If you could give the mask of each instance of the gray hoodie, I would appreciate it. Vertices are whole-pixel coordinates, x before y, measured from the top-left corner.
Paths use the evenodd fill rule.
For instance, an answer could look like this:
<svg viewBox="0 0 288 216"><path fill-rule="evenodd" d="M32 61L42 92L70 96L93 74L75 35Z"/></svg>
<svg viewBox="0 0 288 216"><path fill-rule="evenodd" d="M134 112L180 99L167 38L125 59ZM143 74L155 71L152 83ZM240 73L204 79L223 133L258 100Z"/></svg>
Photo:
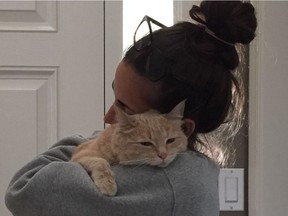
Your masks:
<svg viewBox="0 0 288 216"><path fill-rule="evenodd" d="M113 166L112 168L115 173L118 190L116 197L108 197L101 194L85 170L77 163L68 162L75 147L81 143L87 140L81 136L77 135L62 140L57 143L48 150L35 158L16 173L12 179L5 196L6 205L15 216L171 216L219 216L218 189L218 178L219 170L217 166L207 158L200 154L191 151L186 154L180 155L167 168L161 168L146 166Z"/></svg>

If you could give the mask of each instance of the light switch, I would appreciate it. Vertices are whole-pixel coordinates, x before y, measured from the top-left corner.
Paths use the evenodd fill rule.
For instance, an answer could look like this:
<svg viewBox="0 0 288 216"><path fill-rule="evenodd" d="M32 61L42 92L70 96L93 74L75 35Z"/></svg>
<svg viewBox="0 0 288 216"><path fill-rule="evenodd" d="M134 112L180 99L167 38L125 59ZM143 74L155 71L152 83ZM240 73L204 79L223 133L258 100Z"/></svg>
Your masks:
<svg viewBox="0 0 288 216"><path fill-rule="evenodd" d="M225 202L238 202L238 178L234 177L226 177L225 180Z"/></svg>
<svg viewBox="0 0 288 216"><path fill-rule="evenodd" d="M244 209L244 169L238 169L240 168L236 169L222 169L220 170L219 181L219 192L220 210L223 211L243 211Z"/></svg>

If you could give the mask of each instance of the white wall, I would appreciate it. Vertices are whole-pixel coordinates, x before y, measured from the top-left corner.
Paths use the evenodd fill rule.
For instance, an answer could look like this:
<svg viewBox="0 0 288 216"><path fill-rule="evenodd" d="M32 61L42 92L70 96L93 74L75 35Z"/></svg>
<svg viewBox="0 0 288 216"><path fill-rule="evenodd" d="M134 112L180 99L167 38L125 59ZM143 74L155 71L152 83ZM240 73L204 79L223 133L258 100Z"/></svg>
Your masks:
<svg viewBox="0 0 288 216"><path fill-rule="evenodd" d="M257 38L253 45L251 50L250 87L250 103L249 166L249 215L254 216L272 216L270 215L284 216L288 216L288 139L287 135L288 123L288 41L288 2L284 1L256 1L255 4L257 11L259 25Z"/></svg>

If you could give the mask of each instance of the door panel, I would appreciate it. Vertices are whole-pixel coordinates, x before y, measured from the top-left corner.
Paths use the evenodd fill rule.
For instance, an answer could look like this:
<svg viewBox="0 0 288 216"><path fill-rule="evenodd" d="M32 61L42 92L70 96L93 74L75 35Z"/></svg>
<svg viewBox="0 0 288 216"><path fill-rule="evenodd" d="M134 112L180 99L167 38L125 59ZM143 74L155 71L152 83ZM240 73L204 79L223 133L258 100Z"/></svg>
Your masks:
<svg viewBox="0 0 288 216"><path fill-rule="evenodd" d="M3 196L13 174L22 166L38 154L45 150L59 139L77 133L88 136L96 129L103 129L104 100L104 1L63 1L55 2L37 1L23 2L16 4L7 1L0 4L0 130L0 144L1 148L0 155L0 216L11 216L4 204Z"/></svg>

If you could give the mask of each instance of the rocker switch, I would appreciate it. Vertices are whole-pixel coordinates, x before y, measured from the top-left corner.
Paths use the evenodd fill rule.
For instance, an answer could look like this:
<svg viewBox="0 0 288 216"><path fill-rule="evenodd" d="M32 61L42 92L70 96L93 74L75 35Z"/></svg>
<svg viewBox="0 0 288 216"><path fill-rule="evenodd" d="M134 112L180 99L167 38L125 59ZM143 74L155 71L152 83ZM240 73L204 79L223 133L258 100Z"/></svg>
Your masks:
<svg viewBox="0 0 288 216"><path fill-rule="evenodd" d="M238 202L238 178L234 177L226 177L225 180L225 202L236 203Z"/></svg>
<svg viewBox="0 0 288 216"><path fill-rule="evenodd" d="M243 211L244 209L244 169L242 168L235 168L231 169L220 169L219 182L219 192L220 210L223 211Z"/></svg>

